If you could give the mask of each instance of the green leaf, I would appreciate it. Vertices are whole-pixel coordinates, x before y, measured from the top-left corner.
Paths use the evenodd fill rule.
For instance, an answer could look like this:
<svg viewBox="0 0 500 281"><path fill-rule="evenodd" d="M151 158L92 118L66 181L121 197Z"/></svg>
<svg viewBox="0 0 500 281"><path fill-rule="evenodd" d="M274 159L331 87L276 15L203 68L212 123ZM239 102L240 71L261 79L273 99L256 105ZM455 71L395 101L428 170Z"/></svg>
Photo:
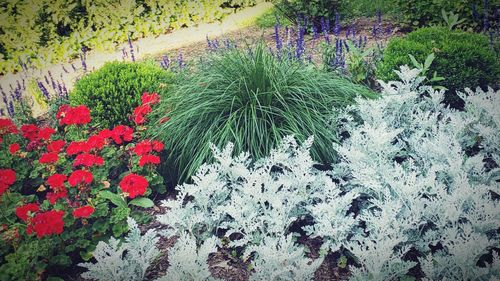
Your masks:
<svg viewBox="0 0 500 281"><path fill-rule="evenodd" d="M430 53L432 54L428 55L424 63L424 69L428 69L432 63L435 58L435 54L434 53Z"/></svg>
<svg viewBox="0 0 500 281"><path fill-rule="evenodd" d="M145 208L149 208L154 206L154 204L152 200L148 198L142 197L138 198L136 198L129 202L129 205L133 205Z"/></svg>
<svg viewBox="0 0 500 281"><path fill-rule="evenodd" d="M127 205L123 198L120 196L116 194L106 190L104 191L99 192L99 194L101 197L109 200L114 204L119 207L123 207L126 208L127 206Z"/></svg>

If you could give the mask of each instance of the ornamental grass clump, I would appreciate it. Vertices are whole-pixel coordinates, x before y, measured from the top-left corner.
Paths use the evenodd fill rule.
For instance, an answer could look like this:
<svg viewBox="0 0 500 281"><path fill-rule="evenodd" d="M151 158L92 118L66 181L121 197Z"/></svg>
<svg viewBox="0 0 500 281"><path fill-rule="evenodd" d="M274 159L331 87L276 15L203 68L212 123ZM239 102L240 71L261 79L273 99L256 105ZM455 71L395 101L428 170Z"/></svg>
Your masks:
<svg viewBox="0 0 500 281"><path fill-rule="evenodd" d="M366 88L298 62L284 59L278 59L269 52L264 44L259 44L254 50L234 50L210 56L205 64L201 65L192 74L186 74L184 81L171 90L168 97L163 98L157 116L157 120L170 120L166 122L159 121L152 133L167 144L171 153L168 160L176 169L178 174L173 176L184 180L194 173L201 164L211 159L210 142L219 147L233 141L237 153L247 151L257 159L265 155L286 135L294 134L299 141L304 141L309 135L314 135L316 140L311 151L314 159L322 163L330 163L335 159L331 151L331 143L336 140L334 131L330 126L330 113L333 107L342 107L352 103L356 96L375 97L375 94Z"/></svg>

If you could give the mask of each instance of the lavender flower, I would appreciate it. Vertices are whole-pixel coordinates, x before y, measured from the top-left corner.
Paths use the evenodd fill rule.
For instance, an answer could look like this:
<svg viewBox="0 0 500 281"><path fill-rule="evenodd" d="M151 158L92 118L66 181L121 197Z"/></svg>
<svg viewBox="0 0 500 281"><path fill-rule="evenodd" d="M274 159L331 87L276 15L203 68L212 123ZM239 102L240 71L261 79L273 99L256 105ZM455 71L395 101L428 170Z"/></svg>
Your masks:
<svg viewBox="0 0 500 281"><path fill-rule="evenodd" d="M299 27L299 31L298 36L296 42L296 58L300 60L305 50L305 41L304 43L305 27L303 26L301 27Z"/></svg>
<svg viewBox="0 0 500 281"><path fill-rule="evenodd" d="M182 70L185 66L185 63L184 62L182 53L179 53L177 60L179 68L180 69Z"/></svg>
<svg viewBox="0 0 500 281"><path fill-rule="evenodd" d="M48 91L44 85L43 84L43 83L37 80L37 85L41 92L45 98L47 100L51 99L50 98L49 92Z"/></svg>
<svg viewBox="0 0 500 281"><path fill-rule="evenodd" d="M312 26L313 34L313 40L317 40L319 38L319 34L318 29L316 25L314 25Z"/></svg>
<svg viewBox="0 0 500 281"><path fill-rule="evenodd" d="M168 56L169 55L163 55L162 58L162 62L161 60L160 65L163 67L161 68L168 69L170 66L170 60Z"/></svg>
<svg viewBox="0 0 500 281"><path fill-rule="evenodd" d="M62 89L64 93L64 95L67 99L68 97L68 92L64 82L62 82Z"/></svg>
<svg viewBox="0 0 500 281"><path fill-rule="evenodd" d="M333 32L336 37L338 37L340 35L341 29L340 20L340 16L338 12L335 15L335 23Z"/></svg>
<svg viewBox="0 0 500 281"><path fill-rule="evenodd" d="M321 29L324 35L325 42L328 44L330 44L329 31L329 23L326 22L328 21L323 18L322 17L320 21L321 25Z"/></svg>
<svg viewBox="0 0 500 281"><path fill-rule="evenodd" d="M130 36L128 34L128 42L130 50L131 58L133 62L135 62L134 49Z"/></svg>
<svg viewBox="0 0 500 281"><path fill-rule="evenodd" d="M376 10L378 11L376 12L378 24L381 25L382 23L382 14L380 10Z"/></svg>
<svg viewBox="0 0 500 281"><path fill-rule="evenodd" d="M280 53L283 46L283 43L279 31L280 33L280 27L279 22L276 22L275 26L274 27L275 37L275 41L277 52Z"/></svg>
<svg viewBox="0 0 500 281"><path fill-rule="evenodd" d="M8 108L7 108L9 116L12 117L13 117L15 112L14 109L14 105L12 101L11 100L8 104Z"/></svg>

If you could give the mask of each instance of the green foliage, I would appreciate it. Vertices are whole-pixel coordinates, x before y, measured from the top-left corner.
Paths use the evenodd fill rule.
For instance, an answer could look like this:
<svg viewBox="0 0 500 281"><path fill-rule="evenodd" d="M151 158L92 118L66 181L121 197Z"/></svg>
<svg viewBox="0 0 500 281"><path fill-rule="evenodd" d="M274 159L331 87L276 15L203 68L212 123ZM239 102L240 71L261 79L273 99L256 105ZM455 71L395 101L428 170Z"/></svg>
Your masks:
<svg viewBox="0 0 500 281"><path fill-rule="evenodd" d="M413 56L416 61L423 62L432 52L436 55L427 72L427 78L431 80L435 73L440 76L447 78L442 81L436 81L431 84L435 86L442 86L449 89L445 102L453 104L460 101L454 93L458 90L462 90L466 87L474 88L478 86L485 88L489 85L493 86L500 80L500 63L491 48L487 36L461 31L449 31L448 28L434 27L430 28L423 28L410 33L406 38L395 38L390 41L384 53L384 57L377 70L377 77L385 81L396 79L396 73L392 70L403 64L412 65L412 61L409 54Z"/></svg>
<svg viewBox="0 0 500 281"><path fill-rule="evenodd" d="M321 18L326 18L331 19L335 17L335 12L339 10L341 0L272 0L276 8L290 20L295 23L299 23L301 16L308 17L311 22L319 27Z"/></svg>
<svg viewBox="0 0 500 281"><path fill-rule="evenodd" d="M461 26L481 29L483 21L481 16L485 14L484 3L487 1L479 0L397 0L396 2L403 18L402 18L404 22L412 26L423 26L431 24L441 24L443 20L441 14L441 10L450 11L458 15L459 18L464 20ZM493 12L495 5L498 7L499 2L492 1L486 10L486 14L493 19ZM477 18L474 18L473 14L473 5L476 5Z"/></svg>
<svg viewBox="0 0 500 281"><path fill-rule="evenodd" d="M71 104L76 105L83 104L92 109L92 117L94 124L98 124L102 128L108 128L120 124L129 125L133 124L129 117L135 107L139 105L141 96L143 92L165 92L173 78L172 74L157 66L149 63L135 63L113 62L105 65L100 69L83 77L75 83L75 88L70 94L70 100Z"/></svg>
<svg viewBox="0 0 500 281"><path fill-rule="evenodd" d="M329 113L333 107L341 107L352 103L356 96L374 97L373 93L364 87L353 84L349 81L295 61L281 60L269 53L265 45L261 44L251 51L233 50L208 58L208 62L191 74L184 77L182 85L177 85L167 97L162 99L161 109L158 114L158 121L167 117L171 120L152 127L152 135L165 142L170 152L169 162L177 168L181 180L185 180L195 172L202 163L207 161L212 157L209 147L210 142L219 147L229 142L234 142L236 152L248 151L257 159L264 155L286 135L294 134L301 142L313 134L316 140L311 151L314 159L323 163L332 162L334 157L331 153L331 142L335 140L335 132L329 126Z"/></svg>
<svg viewBox="0 0 500 281"><path fill-rule="evenodd" d="M265 13L261 16L256 19L256 24L258 27L265 28L269 28L274 27L277 21L278 18L279 21L281 26L288 26L292 25L292 22L287 18L278 10L274 7L273 8Z"/></svg>
<svg viewBox="0 0 500 281"><path fill-rule="evenodd" d="M125 0L119 1L97 0L89 1L67 0L35 0L31 1L0 1L0 60L0 74L20 70L19 59L27 63L28 57L35 67L40 67L47 63L66 60L77 55L82 46L99 50L112 50L118 43L126 41L128 36L134 39L146 36L154 36L185 26L190 26L203 22L211 22L219 20L235 9L255 4L261 0L174 0L170 1L156 0Z"/></svg>
<svg viewBox="0 0 500 281"><path fill-rule="evenodd" d="M397 3L392 0L343 0L340 7L340 14L346 18L347 20L353 17L359 17L361 16L366 17L370 17L375 16L379 10L383 15L395 15L399 12Z"/></svg>

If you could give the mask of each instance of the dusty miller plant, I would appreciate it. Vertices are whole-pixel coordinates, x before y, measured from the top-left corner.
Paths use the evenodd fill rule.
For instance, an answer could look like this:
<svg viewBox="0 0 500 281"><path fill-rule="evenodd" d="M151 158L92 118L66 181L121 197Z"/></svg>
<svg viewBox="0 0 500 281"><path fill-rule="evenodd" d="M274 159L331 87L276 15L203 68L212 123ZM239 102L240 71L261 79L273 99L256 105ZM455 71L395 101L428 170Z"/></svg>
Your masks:
<svg viewBox="0 0 500 281"><path fill-rule="evenodd" d="M466 104L464 112L445 108L441 103L444 92L420 85L424 78L419 76L419 70L402 67L397 73L402 81L383 83L383 98L375 100L358 100L358 105L349 108L341 114L340 120L345 121L339 125L349 136L342 144L334 146L343 161L333 170L337 177L342 180L341 187L359 194L366 199L357 217L364 225L346 246L361 266L351 268L351 280L395 280L408 274L410 269L417 270L429 280L489 280L500 274L500 265L497 250L499 246L498 234L500 210L498 202L499 184L500 115L497 110L500 105L500 92L467 89L465 94L460 94ZM484 256L492 257L492 262L484 262Z"/></svg>
<svg viewBox="0 0 500 281"><path fill-rule="evenodd" d="M225 246L231 248L243 247L243 259L251 258L258 276L274 270L273 280L307 280L311 278L311 273L321 264L321 259L313 262L305 256L305 248L295 242L297 234L289 230L292 224L309 217L310 221L304 229L311 236L327 236L332 238L324 246L328 248L338 249L345 243L349 230L354 227L355 221L347 212L355 193L348 192L346 196L340 196L340 191L327 173L316 170L309 152L313 139L312 137L299 146L291 135L283 139L280 145L265 158L252 162L247 152L232 158L233 144L228 144L222 151L213 146L215 163L203 165L193 179L193 184L184 184L177 187L179 192L176 200L164 201L163 205L170 210L158 217L158 221L168 226L167 236L188 234L197 238L198 244L216 233L224 233ZM289 267L277 266L284 263Z"/></svg>
<svg viewBox="0 0 500 281"><path fill-rule="evenodd" d="M136 222L132 219L128 217L129 233L123 243L113 237L109 241L109 243L99 242L93 255L97 262L95 263L81 263L78 265L87 269L81 276L86 279L90 279L102 281L119 281L123 280L130 281L138 281L143 280L147 269L160 253L156 246L159 239L156 230L149 230L142 236Z"/></svg>

